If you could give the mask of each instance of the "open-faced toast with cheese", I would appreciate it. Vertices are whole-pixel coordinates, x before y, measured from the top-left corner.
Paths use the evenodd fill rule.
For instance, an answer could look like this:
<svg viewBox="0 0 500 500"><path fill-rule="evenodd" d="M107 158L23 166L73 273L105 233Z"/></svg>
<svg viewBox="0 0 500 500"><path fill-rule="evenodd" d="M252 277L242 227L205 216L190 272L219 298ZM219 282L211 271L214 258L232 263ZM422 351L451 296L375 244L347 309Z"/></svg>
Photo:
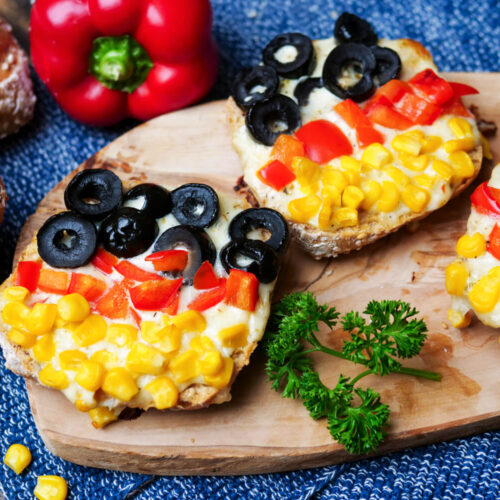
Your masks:
<svg viewBox="0 0 500 500"><path fill-rule="evenodd" d="M66 187L65 201L68 211L54 215L43 224L32 243L23 252L15 271L0 289L0 340L8 368L19 374L61 391L82 411L88 412L96 428L116 419L124 408L195 409L230 400L231 385L239 371L249 362L250 355L263 335L270 310L270 301L282 257L288 243L288 227L282 216L273 210L249 208L243 200L217 193L205 184L184 184L171 191L156 184L141 184L123 189L121 180L109 170L91 169L79 172Z"/></svg>
<svg viewBox="0 0 500 500"><path fill-rule="evenodd" d="M430 54L419 42L406 39L393 40L379 39L369 23L351 14L345 13L337 19L333 38L312 41L301 33L286 33L277 36L264 48L261 65L244 69L236 78L228 104L228 111L233 144L241 159L245 181L259 205L277 210L289 221L292 234L303 248L316 258L332 256L358 249L441 207L468 186L479 172L482 158L481 137L474 117L462 103L461 96L478 92L467 85L447 81L440 77Z"/></svg>

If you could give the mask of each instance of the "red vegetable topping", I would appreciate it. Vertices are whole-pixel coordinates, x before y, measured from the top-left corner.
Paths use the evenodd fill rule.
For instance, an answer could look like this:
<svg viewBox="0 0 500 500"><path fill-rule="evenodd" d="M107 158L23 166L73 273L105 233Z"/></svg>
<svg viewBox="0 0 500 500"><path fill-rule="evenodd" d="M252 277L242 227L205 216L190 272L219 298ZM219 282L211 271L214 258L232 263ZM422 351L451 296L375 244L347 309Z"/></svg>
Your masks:
<svg viewBox="0 0 500 500"><path fill-rule="evenodd" d="M444 79L436 75L432 69L428 68L417 74L409 80L410 85L420 93L421 93L426 100L439 106L449 101L454 95L454 91L451 85Z"/></svg>
<svg viewBox="0 0 500 500"><path fill-rule="evenodd" d="M251 312L255 310L259 295L259 281L254 274L240 270L231 269L227 282L226 288L225 301L228 304Z"/></svg>
<svg viewBox="0 0 500 500"><path fill-rule="evenodd" d="M39 278L42 265L40 262L30 261L22 261L18 263L16 278L16 285L22 286L26 288L31 292L35 291L38 285Z"/></svg>
<svg viewBox="0 0 500 500"><path fill-rule="evenodd" d="M123 260L116 264L114 267L118 272L126 278L136 281L140 281L159 280L164 279L157 274L150 272L144 270L136 266L128 261Z"/></svg>
<svg viewBox="0 0 500 500"><path fill-rule="evenodd" d="M113 267L118 263L119 259L115 256L108 252L102 248L98 248L96 253L91 262L94 266L106 274L111 274L113 271Z"/></svg>
<svg viewBox="0 0 500 500"><path fill-rule="evenodd" d="M281 162L277 160L273 160L260 169L257 173L257 177L265 184L276 190L280 191L281 190L296 179L295 174Z"/></svg>
<svg viewBox="0 0 500 500"><path fill-rule="evenodd" d="M219 282L219 277L216 275L212 265L209 261L204 261L196 273L193 280L193 285L195 289L210 289L218 286Z"/></svg>
<svg viewBox="0 0 500 500"><path fill-rule="evenodd" d="M169 301L173 295L177 293L181 286L183 279L179 278L180 279L168 280L165 279L159 280L146 281L129 289L131 301L136 309L140 310L151 310L155 311L164 309L169 303Z"/></svg>
<svg viewBox="0 0 500 500"><path fill-rule="evenodd" d="M178 250L174 249L172 250L159 251L150 255L145 258L146 261L151 261L156 271L183 271L187 265L189 253L185 250Z"/></svg>
<svg viewBox="0 0 500 500"><path fill-rule="evenodd" d="M274 143L270 157L273 160L277 160L284 164L286 167L291 168L293 158L297 156L302 157L305 155L304 145L293 136L285 134L281 134Z"/></svg>
<svg viewBox="0 0 500 500"><path fill-rule="evenodd" d="M487 248L488 252L493 255L496 259L500 260L500 227L496 223L489 236L489 240Z"/></svg>
<svg viewBox="0 0 500 500"><path fill-rule="evenodd" d="M378 96L368 102L364 110L371 122L393 129L404 130L412 126L412 122L393 108L392 103L384 96Z"/></svg>
<svg viewBox="0 0 500 500"><path fill-rule="evenodd" d="M56 271L48 269L41 269L40 274L38 286L39 289L47 293L51 293L63 295L67 293L68 289L69 281L69 276L67 272L61 271Z"/></svg>
<svg viewBox="0 0 500 500"><path fill-rule="evenodd" d="M479 94L479 91L473 87L466 84L461 83L457 82L449 82L454 92L455 97L461 97L467 95Z"/></svg>
<svg viewBox="0 0 500 500"><path fill-rule="evenodd" d="M78 293L85 297L90 302L96 301L100 297L103 295L107 288L106 282L89 275L78 273L72 273L68 291L68 293Z"/></svg>
<svg viewBox="0 0 500 500"><path fill-rule="evenodd" d="M426 125L430 125L442 114L442 108L431 103L411 93L406 93L395 106L396 110L415 124Z"/></svg>
<svg viewBox="0 0 500 500"><path fill-rule="evenodd" d="M214 306L221 302L224 299L226 291L226 279L221 279L217 287L207 291L200 294L188 305L188 309L197 311L201 312Z"/></svg>
<svg viewBox="0 0 500 500"><path fill-rule="evenodd" d="M498 194L488 187L487 180L478 186L474 191L471 196L471 202L479 213L487 214L496 218L500 218L500 206L499 202L495 198Z"/></svg>
<svg viewBox="0 0 500 500"><path fill-rule="evenodd" d="M117 283L103 296L96 302L96 309L101 315L111 319L124 319L127 317L129 308L129 301L127 296L126 289L122 283Z"/></svg>

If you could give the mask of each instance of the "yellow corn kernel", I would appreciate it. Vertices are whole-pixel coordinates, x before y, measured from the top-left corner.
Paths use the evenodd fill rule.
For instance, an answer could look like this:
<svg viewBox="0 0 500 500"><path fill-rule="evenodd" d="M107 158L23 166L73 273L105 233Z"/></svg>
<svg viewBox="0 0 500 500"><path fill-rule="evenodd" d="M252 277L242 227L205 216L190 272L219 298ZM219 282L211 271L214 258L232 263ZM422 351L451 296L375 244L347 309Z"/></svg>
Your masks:
<svg viewBox="0 0 500 500"><path fill-rule="evenodd" d="M205 383L211 386L219 389L227 386L231 379L233 371L234 366L234 362L232 358L223 358L224 364L223 368L215 375L204 375Z"/></svg>
<svg viewBox="0 0 500 500"><path fill-rule="evenodd" d="M420 172L425 170L429 163L429 155L423 155L416 156L405 153L399 153L398 156L399 162L406 168L412 171Z"/></svg>
<svg viewBox="0 0 500 500"><path fill-rule="evenodd" d="M38 500L64 500L67 495L67 483L62 477L53 475L46 475L37 477L37 483L33 493Z"/></svg>
<svg viewBox="0 0 500 500"><path fill-rule="evenodd" d="M398 152L402 152L417 156L420 154L421 149L422 145L420 140L407 134L400 134L395 136L391 143L393 149Z"/></svg>
<svg viewBox="0 0 500 500"><path fill-rule="evenodd" d="M361 174L359 171L353 170L347 170L343 173L347 179L349 185L355 186L359 186L361 183Z"/></svg>
<svg viewBox="0 0 500 500"><path fill-rule="evenodd" d="M425 139L425 134L422 130L418 129L407 130L403 135L410 137L422 143Z"/></svg>
<svg viewBox="0 0 500 500"><path fill-rule="evenodd" d="M492 155L490 146L489 142L486 137L482 134L480 134L480 140L483 152L483 155L485 158L490 160L493 159L493 155Z"/></svg>
<svg viewBox="0 0 500 500"><path fill-rule="evenodd" d="M7 335L8 339L15 344L20 346L24 348L30 348L35 344L36 340L36 336L30 333L24 331L14 327L10 329Z"/></svg>
<svg viewBox="0 0 500 500"><path fill-rule="evenodd" d="M163 326L153 321L142 321L140 326L142 339L149 343L153 343L158 342L160 338L159 333Z"/></svg>
<svg viewBox="0 0 500 500"><path fill-rule="evenodd" d="M181 333L190 332L194 332L201 333L205 330L207 325L205 317L201 313L196 311L188 310L172 318L172 323L179 329Z"/></svg>
<svg viewBox="0 0 500 500"><path fill-rule="evenodd" d="M361 208L364 210L369 210L375 203L380 197L382 193L382 187L379 182L373 180L369 180L362 184L362 188L364 196L364 200L361 204Z"/></svg>
<svg viewBox="0 0 500 500"><path fill-rule="evenodd" d="M393 182L387 181L382 181L382 192L380 197L377 203L377 209L382 212L390 212L394 210L399 204L401 196L400 192L398 188Z"/></svg>
<svg viewBox="0 0 500 500"><path fill-rule="evenodd" d="M340 164L341 168L347 171L355 171L359 172L361 169L361 162L358 160L350 156L349 156L344 155L340 157Z"/></svg>
<svg viewBox="0 0 500 500"><path fill-rule="evenodd" d="M127 324L122 324L114 323L109 326L107 331L106 338L109 342L119 347L125 347L130 348L137 341L137 337L138 331L133 325Z"/></svg>
<svg viewBox="0 0 500 500"><path fill-rule="evenodd" d="M331 185L325 185L321 190L321 194L323 198L323 199L328 198L330 199L330 203L334 206L341 206L341 193L335 186Z"/></svg>
<svg viewBox="0 0 500 500"><path fill-rule="evenodd" d="M223 329L218 332L218 336L221 341L223 346L231 348L244 347L247 343L247 339L249 331L247 324L242 323Z"/></svg>
<svg viewBox="0 0 500 500"><path fill-rule="evenodd" d="M109 395L122 401L127 402L131 400L139 391L139 389L133 377L125 368L118 367L112 369L105 374L104 380L102 386L102 390Z"/></svg>
<svg viewBox="0 0 500 500"><path fill-rule="evenodd" d="M348 180L344 172L331 166L332 165L327 165L322 169L321 176L321 181L325 187L334 187L341 194L345 188L348 184Z"/></svg>
<svg viewBox="0 0 500 500"><path fill-rule="evenodd" d="M297 178L301 190L305 193L316 193L319 187L320 171L320 167L318 164L307 158L301 157L294 157L292 161L292 168Z"/></svg>
<svg viewBox="0 0 500 500"><path fill-rule="evenodd" d="M78 350L67 350L61 352L58 357L61 368L65 370L70 370L77 371L80 365L83 361L87 360L86 354Z"/></svg>
<svg viewBox="0 0 500 500"><path fill-rule="evenodd" d="M62 297L58 300L57 307L59 315L64 321L79 322L83 321L90 313L90 307L88 301L80 293L72 293Z"/></svg>
<svg viewBox="0 0 500 500"><path fill-rule="evenodd" d="M472 176L475 170L474 165L471 158L466 152L462 151L457 151L449 154L449 159L455 170L455 175L460 179L468 178Z"/></svg>
<svg viewBox="0 0 500 500"><path fill-rule="evenodd" d="M357 225L359 221L358 217L358 213L357 209L352 208L348 207L342 207L335 210L333 217L333 222L337 225L341 227L348 227Z"/></svg>
<svg viewBox="0 0 500 500"><path fill-rule="evenodd" d="M29 307L22 303L17 301L7 303L2 310L2 318L4 322L10 325L20 327L24 327L24 323L26 320L30 311Z"/></svg>
<svg viewBox="0 0 500 500"><path fill-rule="evenodd" d="M94 361L98 362L103 365L106 371L108 371L119 366L119 360L116 354L110 352L106 350L100 350L92 354L90 358L93 362Z"/></svg>
<svg viewBox="0 0 500 500"><path fill-rule="evenodd" d="M465 315L458 311L455 311L451 309L448 312L448 319L454 328L465 328L469 326L471 322L471 315L469 311Z"/></svg>
<svg viewBox="0 0 500 500"><path fill-rule="evenodd" d="M432 188L438 179L438 177L436 176L431 175L427 174L420 174L413 177L413 182L418 185L425 188L430 189Z"/></svg>
<svg viewBox="0 0 500 500"><path fill-rule="evenodd" d="M379 143L373 143L364 150L361 158L361 162L373 168L378 169L382 168L385 165L393 161L393 156L391 152Z"/></svg>
<svg viewBox="0 0 500 500"><path fill-rule="evenodd" d="M454 174L454 170L452 166L448 163L444 161L434 158L432 161L432 168L438 175L440 177L448 182L450 181Z"/></svg>
<svg viewBox="0 0 500 500"><path fill-rule="evenodd" d="M486 250L486 242L484 236L480 233L477 232L471 235L466 234L459 238L456 245L456 251L458 255L467 258L475 258L483 254Z"/></svg>
<svg viewBox="0 0 500 500"><path fill-rule="evenodd" d="M76 343L82 347L87 347L106 338L107 326L106 320L97 314L90 314L80 325L74 329L72 336Z"/></svg>
<svg viewBox="0 0 500 500"><path fill-rule="evenodd" d="M290 201L288 205L288 209L293 220L301 223L305 223L310 219L318 212L321 205L321 200L318 196L314 195L310 195L308 196Z"/></svg>
<svg viewBox="0 0 500 500"><path fill-rule="evenodd" d="M447 292L452 295L462 295L464 292L466 287L468 276L468 272L464 264L458 261L452 263L447 266L445 273L445 280Z"/></svg>
<svg viewBox="0 0 500 500"><path fill-rule="evenodd" d="M162 372L166 361L165 358L159 350L155 348L142 343L136 343L131 349L126 359L126 367L133 372L143 374L158 374Z"/></svg>
<svg viewBox="0 0 500 500"><path fill-rule="evenodd" d="M99 363L95 361L89 360L85 360L81 362L81 363L75 375L75 381L81 386L85 389L91 391L95 391L100 388L102 384L104 379L105 371L104 367Z"/></svg>
<svg viewBox="0 0 500 500"><path fill-rule="evenodd" d="M75 406L78 411L87 413L88 412L93 409L97 407L97 403L94 398L90 401L87 401L79 397L75 402Z"/></svg>
<svg viewBox="0 0 500 500"><path fill-rule="evenodd" d="M46 334L38 338L38 339L33 347L33 355L36 360L40 362L47 362L51 360L54 356L56 347L54 341L52 334Z"/></svg>
<svg viewBox="0 0 500 500"><path fill-rule="evenodd" d="M404 187L408 185L411 179L399 169L391 165L387 165L389 166L384 167L383 172L387 175L400 187Z"/></svg>
<svg viewBox="0 0 500 500"><path fill-rule="evenodd" d="M29 290L27 288L20 286L11 286L4 291L3 296L6 301L16 301L23 302L27 298L29 294Z"/></svg>
<svg viewBox="0 0 500 500"><path fill-rule="evenodd" d="M118 419L117 415L111 410L105 407L96 407L98 408L91 409L88 413L91 419L94 428L99 429L104 427L110 423Z"/></svg>
<svg viewBox="0 0 500 500"><path fill-rule="evenodd" d="M198 376L199 375L198 362L199 354L193 350L187 350L173 359L169 364L169 368L173 375L177 383L184 383Z"/></svg>
<svg viewBox="0 0 500 500"><path fill-rule="evenodd" d="M215 346L210 338L206 336L197 336L192 338L189 344L190 348L200 353L202 353L206 351L215 350Z"/></svg>
<svg viewBox="0 0 500 500"><path fill-rule="evenodd" d="M442 145L443 141L441 137L437 136L427 136L422 142L421 154L429 154L434 152Z"/></svg>
<svg viewBox="0 0 500 500"><path fill-rule="evenodd" d="M327 195L323 199L323 203L318 215L318 225L320 229L329 229L332 223L332 218L334 210L334 207L339 206L338 199Z"/></svg>
<svg viewBox="0 0 500 500"><path fill-rule="evenodd" d="M448 153L451 153L457 151L471 151L474 147L474 137L465 137L460 139L450 140L444 143L443 146L444 150Z"/></svg>
<svg viewBox="0 0 500 500"><path fill-rule="evenodd" d="M224 363L223 358L219 351L213 350L202 355L198 361L199 370L203 376L213 376L220 372L224 367Z"/></svg>
<svg viewBox="0 0 500 500"><path fill-rule="evenodd" d="M57 313L57 306L54 304L36 303L30 311L25 321L26 328L32 333L36 335L42 335L48 333L53 329Z"/></svg>
<svg viewBox="0 0 500 500"><path fill-rule="evenodd" d="M349 185L344 191L342 195L342 205L346 207L357 209L361 204L364 200L365 196L362 190L358 186Z"/></svg>
<svg viewBox="0 0 500 500"><path fill-rule="evenodd" d="M39 372L39 378L41 383L50 387L60 390L62 390L68 387L69 383L68 379L64 371L60 370L56 370L53 365L49 363Z"/></svg>
<svg viewBox="0 0 500 500"><path fill-rule="evenodd" d="M471 289L468 294L469 301L476 312L481 313L487 313L492 311L495 307L500 297L500 278L493 276L489 273L477 281Z"/></svg>
<svg viewBox="0 0 500 500"><path fill-rule="evenodd" d="M473 133L472 131L472 127L468 121L464 118L460 117L453 117L448 121L448 125L454 135L458 139L468 137L472 137Z"/></svg>
<svg viewBox="0 0 500 500"><path fill-rule="evenodd" d="M20 474L30 463L32 459L31 453L29 449L25 446L21 444L15 443L10 446L7 451L4 458L3 462L11 469L17 474Z"/></svg>
<svg viewBox="0 0 500 500"><path fill-rule="evenodd" d="M430 200L430 195L428 191L417 186L410 184L401 190L401 198L403 202L412 212L417 213L421 213L427 206Z"/></svg>
<svg viewBox="0 0 500 500"><path fill-rule="evenodd" d="M179 391L177 387L170 377L166 376L162 376L156 378L145 386L145 389L152 395L155 407L160 410L171 408L177 404Z"/></svg>

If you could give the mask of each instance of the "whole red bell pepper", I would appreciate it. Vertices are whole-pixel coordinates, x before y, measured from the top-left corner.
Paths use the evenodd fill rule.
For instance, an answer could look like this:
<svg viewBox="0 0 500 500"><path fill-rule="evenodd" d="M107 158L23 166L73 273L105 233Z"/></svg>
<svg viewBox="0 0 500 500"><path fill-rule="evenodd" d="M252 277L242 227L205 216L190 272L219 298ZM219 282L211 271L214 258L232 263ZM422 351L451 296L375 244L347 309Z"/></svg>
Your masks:
<svg viewBox="0 0 500 500"><path fill-rule="evenodd" d="M101 126L113 124L128 116L143 120L187 106L203 97L215 82L218 64L217 48L211 35L212 15L210 0L38 0L32 8L30 27L31 56L36 71L64 110L71 116L82 123Z"/></svg>

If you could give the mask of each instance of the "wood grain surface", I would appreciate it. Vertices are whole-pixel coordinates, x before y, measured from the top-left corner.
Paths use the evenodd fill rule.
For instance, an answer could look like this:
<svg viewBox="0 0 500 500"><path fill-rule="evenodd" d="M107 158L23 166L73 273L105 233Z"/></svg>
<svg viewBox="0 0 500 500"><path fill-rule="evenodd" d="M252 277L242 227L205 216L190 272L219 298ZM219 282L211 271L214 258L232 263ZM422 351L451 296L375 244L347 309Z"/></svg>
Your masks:
<svg viewBox="0 0 500 500"><path fill-rule="evenodd" d="M362 310L370 299L399 298L409 301L420 310L429 327L428 340L420 356L406 363L411 366L439 371L444 376L441 383L397 375L367 377L363 382L381 393L381 397L392 409L388 439L377 452L382 453L500 428L500 385L497 380L500 352L498 332L474 320L470 328L462 330L453 329L446 320L450 300L444 290L444 268L453 259L455 242L464 229L469 211L469 191L424 221L413 231L402 230L360 251L335 259L315 261L292 245L279 281L277 296L296 290L311 290L320 300L333 304L342 312L352 309ZM233 385L233 401L223 405L193 412L170 412L148 411L136 420L118 422L103 430L93 430L87 414L79 413L61 393L28 381L27 386L32 409L39 432L50 450L64 459L84 465L145 473L219 475L273 472L331 464L360 458L349 455L329 437L325 421L313 422L300 402L281 398L266 381L263 355L258 351ZM194 107L158 118L125 134L85 163L82 167L109 166L122 177L171 184L195 178L212 184L219 189L230 190L241 172L238 157L232 149L225 120L224 101ZM482 93L470 100L478 105L484 118L500 120L500 74L449 74L447 78L475 85ZM31 239L35 231L50 214L63 208L62 194L68 178L48 194L24 227L18 250ZM318 355L315 360L325 383L334 384L340 372L350 376L359 369L329 356ZM341 329L322 333L322 340L330 346L341 347L343 335ZM496 137L491 143L496 158L500 158L500 140ZM491 162L487 162L479 179L487 178L491 169Z"/></svg>

